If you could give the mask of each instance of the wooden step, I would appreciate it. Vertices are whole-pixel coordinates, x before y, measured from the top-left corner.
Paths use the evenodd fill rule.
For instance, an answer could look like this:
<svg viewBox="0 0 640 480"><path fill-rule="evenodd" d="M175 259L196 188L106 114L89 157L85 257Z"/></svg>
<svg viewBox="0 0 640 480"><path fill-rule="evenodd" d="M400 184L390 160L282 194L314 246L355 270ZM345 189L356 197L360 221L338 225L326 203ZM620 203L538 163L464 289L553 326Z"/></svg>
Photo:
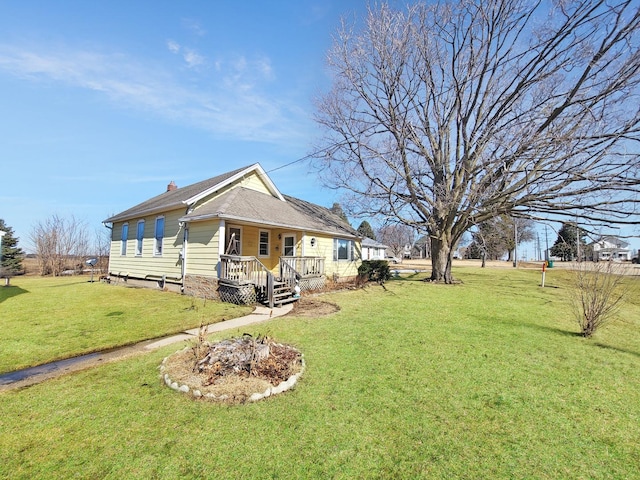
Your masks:
<svg viewBox="0 0 640 480"><path fill-rule="evenodd" d="M292 297L285 298L281 300L277 300L277 302L274 298L274 305L277 306L283 306L281 305L297 302L299 299L299 297L295 297L291 296Z"/></svg>

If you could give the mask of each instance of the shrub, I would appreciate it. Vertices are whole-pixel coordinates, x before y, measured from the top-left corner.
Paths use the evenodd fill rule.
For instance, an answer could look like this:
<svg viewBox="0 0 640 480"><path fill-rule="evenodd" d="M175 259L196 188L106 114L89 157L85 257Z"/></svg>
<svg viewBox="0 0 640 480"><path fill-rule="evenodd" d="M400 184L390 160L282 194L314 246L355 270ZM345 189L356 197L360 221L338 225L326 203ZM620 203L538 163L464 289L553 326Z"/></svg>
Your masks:
<svg viewBox="0 0 640 480"><path fill-rule="evenodd" d="M583 336L590 337L601 327L615 317L621 305L628 293L628 288L623 284L624 280L620 264L608 261L595 263L589 262L580 262L573 266L575 293L572 297L575 314Z"/></svg>
<svg viewBox="0 0 640 480"><path fill-rule="evenodd" d="M391 278L391 273L389 265L386 260L364 260L358 269L359 278L369 281L375 281L381 285Z"/></svg>

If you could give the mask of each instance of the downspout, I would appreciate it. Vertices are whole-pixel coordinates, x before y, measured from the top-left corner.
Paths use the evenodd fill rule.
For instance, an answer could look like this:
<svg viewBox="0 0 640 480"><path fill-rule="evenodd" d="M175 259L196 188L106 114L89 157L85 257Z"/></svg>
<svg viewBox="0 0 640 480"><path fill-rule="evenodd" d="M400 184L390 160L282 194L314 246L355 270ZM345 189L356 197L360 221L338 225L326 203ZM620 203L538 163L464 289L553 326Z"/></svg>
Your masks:
<svg viewBox="0 0 640 480"><path fill-rule="evenodd" d="M224 246L226 234L226 223L224 219L219 219L219 228L218 251L218 259L216 271L218 280L220 279L221 271L221 257L225 251Z"/></svg>
<svg viewBox="0 0 640 480"><path fill-rule="evenodd" d="M103 226L108 229L111 230L110 240L109 255L109 261L106 274L110 275L111 270L110 268L111 258L111 254L113 243L113 225L112 223L110 227L107 223L103 222L102 221Z"/></svg>
<svg viewBox="0 0 640 480"><path fill-rule="evenodd" d="M189 233L188 222L184 222L183 226L184 230L183 235L183 246L181 252L181 293L184 293L185 289L185 280L187 269L187 259L188 239Z"/></svg>
<svg viewBox="0 0 640 480"><path fill-rule="evenodd" d="M185 280L187 269L187 251L188 243L189 223L185 221L180 223L183 228L183 244L182 249L180 253L181 257L181 293L184 293L185 289ZM185 212L185 216L189 214L192 206L188 205Z"/></svg>

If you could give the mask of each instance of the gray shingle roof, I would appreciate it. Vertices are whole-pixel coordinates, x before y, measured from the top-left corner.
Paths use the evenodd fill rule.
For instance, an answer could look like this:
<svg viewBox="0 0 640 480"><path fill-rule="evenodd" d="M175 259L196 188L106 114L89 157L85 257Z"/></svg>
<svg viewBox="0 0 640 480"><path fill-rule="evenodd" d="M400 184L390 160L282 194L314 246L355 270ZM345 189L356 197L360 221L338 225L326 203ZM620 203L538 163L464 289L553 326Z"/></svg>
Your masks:
<svg viewBox="0 0 640 480"><path fill-rule="evenodd" d="M362 242L362 247L379 248L388 248L388 246L368 237L363 237Z"/></svg>
<svg viewBox="0 0 640 480"><path fill-rule="evenodd" d="M283 195L284 201L274 196L243 187L235 187L184 216L179 221L201 221L214 218L220 218L262 224L266 226L275 226L348 236L358 236L357 231L352 228L339 217L326 208L294 197ZM187 201L233 177L243 171L254 167L248 166L194 184L161 194L109 218L103 222L108 223L128 220L155 213L164 212L187 206Z"/></svg>
<svg viewBox="0 0 640 480"><path fill-rule="evenodd" d="M168 191L161 194L104 220L104 224L136 218L153 213L172 210L186 205L185 201L214 186L221 183L239 173L250 167L243 167L233 171L171 191Z"/></svg>
<svg viewBox="0 0 640 480"><path fill-rule="evenodd" d="M237 187L198 208L193 212L182 217L180 221L201 221L213 218L221 218L239 221L246 221L266 225L351 236L357 236L357 232L328 209L290 196L285 196L285 202L267 194L243 187Z"/></svg>

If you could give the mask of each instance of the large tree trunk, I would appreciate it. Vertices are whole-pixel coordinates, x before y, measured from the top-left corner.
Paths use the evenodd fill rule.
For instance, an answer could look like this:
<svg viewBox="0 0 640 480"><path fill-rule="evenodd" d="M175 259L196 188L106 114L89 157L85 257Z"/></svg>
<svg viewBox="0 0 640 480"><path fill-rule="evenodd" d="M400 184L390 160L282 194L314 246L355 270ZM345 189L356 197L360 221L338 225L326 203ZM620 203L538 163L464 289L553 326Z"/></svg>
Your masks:
<svg viewBox="0 0 640 480"><path fill-rule="evenodd" d="M452 257L452 246L448 236L444 235L444 239L433 236L431 238L431 248L432 272L430 280L436 282L449 283L447 284L453 283L453 279L451 271Z"/></svg>

